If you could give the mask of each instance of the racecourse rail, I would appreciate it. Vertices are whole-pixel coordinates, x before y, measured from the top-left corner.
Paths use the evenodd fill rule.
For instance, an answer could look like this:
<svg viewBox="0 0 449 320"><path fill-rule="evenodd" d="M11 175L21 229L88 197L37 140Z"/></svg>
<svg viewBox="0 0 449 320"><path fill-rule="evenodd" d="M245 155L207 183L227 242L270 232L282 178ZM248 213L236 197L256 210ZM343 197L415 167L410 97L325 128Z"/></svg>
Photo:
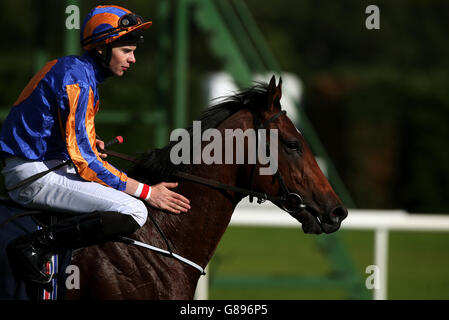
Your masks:
<svg viewBox="0 0 449 320"><path fill-rule="evenodd" d="M374 249L374 264L378 267L380 280L378 289L374 289L374 299L379 300L387 300L388 258L388 241L389 231L416 231L445 232L449 231L449 215L423 214L410 214L403 210L378 210L350 209L348 217L342 222L342 229L363 230L373 230L375 234ZM236 226L271 227L294 228L299 228L298 221L293 218L289 215L284 213L278 208L270 203L260 205L243 202L237 206L229 225ZM201 277L197 287L195 298L201 300L206 300L208 297L208 275Z"/></svg>

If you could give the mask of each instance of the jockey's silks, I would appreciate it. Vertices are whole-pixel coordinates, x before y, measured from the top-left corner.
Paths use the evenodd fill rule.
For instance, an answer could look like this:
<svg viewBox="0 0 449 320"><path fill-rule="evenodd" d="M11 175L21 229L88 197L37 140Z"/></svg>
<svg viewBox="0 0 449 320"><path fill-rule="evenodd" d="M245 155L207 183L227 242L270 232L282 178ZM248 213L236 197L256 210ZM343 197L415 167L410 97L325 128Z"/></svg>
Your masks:
<svg viewBox="0 0 449 320"><path fill-rule="evenodd" d="M98 85L104 81L105 77L104 71L95 61L90 54L86 53L82 57L76 56L68 56L48 62L31 80L22 92L12 108L1 129L0 136L0 145L1 157L16 156L31 160L42 161L55 159L72 160L80 176L87 181L94 181L122 191L126 188L127 175L100 158L96 145L96 138L94 118L99 108Z"/></svg>

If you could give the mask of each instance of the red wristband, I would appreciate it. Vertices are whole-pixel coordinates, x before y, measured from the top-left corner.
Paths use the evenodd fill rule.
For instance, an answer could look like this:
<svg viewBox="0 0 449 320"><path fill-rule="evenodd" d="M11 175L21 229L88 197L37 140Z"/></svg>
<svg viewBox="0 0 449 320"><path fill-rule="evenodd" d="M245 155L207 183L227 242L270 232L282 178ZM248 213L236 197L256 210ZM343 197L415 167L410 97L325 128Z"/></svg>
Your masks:
<svg viewBox="0 0 449 320"><path fill-rule="evenodd" d="M151 194L151 188L149 185L140 183L134 195L135 196L141 198L139 199L147 200L150 198Z"/></svg>

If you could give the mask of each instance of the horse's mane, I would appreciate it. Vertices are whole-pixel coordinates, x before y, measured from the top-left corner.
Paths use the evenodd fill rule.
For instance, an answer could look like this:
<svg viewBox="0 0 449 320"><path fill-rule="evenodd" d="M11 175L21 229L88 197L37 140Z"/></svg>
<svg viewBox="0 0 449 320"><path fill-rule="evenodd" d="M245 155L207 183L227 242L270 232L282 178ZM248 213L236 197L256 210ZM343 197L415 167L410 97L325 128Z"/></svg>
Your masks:
<svg viewBox="0 0 449 320"><path fill-rule="evenodd" d="M246 109L252 112L260 112L267 108L267 99L268 85L264 83L258 82L254 86L246 90L240 91L233 95L219 98L222 101L213 105L204 111L197 120L201 121L201 130L203 131L211 128L215 128L232 115L241 110ZM139 162L128 171L128 175L136 177L140 181L147 183L151 185L163 181L173 181L172 174L176 171L189 171L189 165L184 164L174 165L170 159L170 154L171 148L179 141L173 141L166 146L160 149L153 149L141 155ZM189 134L192 139L193 127L186 128Z"/></svg>

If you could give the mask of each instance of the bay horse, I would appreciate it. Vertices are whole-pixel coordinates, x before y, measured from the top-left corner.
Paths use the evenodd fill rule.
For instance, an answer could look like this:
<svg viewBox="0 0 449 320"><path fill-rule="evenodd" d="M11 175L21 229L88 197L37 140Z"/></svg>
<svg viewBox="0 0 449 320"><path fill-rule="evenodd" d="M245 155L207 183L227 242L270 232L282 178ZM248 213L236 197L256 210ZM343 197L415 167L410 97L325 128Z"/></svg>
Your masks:
<svg viewBox="0 0 449 320"><path fill-rule="evenodd" d="M264 166L259 163L205 164L173 164L170 157L175 141L164 148L153 150L143 155L128 171L129 176L151 185L164 181L180 183L174 191L183 195L190 200L191 209L185 214L174 215L149 206L147 223L130 237L143 243L167 250L170 254L164 254L118 241L85 248L73 252L71 264L78 267L80 278L79 289L67 290L64 299L193 299L198 280L214 253L229 223L234 210L240 201L247 196L258 198L259 203L269 200L299 221L304 232L313 234L330 233L337 231L348 212L320 169L310 149L299 130L295 127L281 107L282 81L277 85L274 76L268 84L261 83L229 97L222 102L206 110L200 118L202 131L215 128L225 137L225 129L247 129L277 130L277 141L268 138L265 145L255 145L268 151L277 142L277 171L271 175L261 175L258 170ZM173 258L172 254L181 256L196 264L198 268ZM245 139L244 148L247 155L251 152L249 142ZM187 130L191 136L193 129Z"/></svg>
<svg viewBox="0 0 449 320"><path fill-rule="evenodd" d="M191 209L186 214L174 215L149 207L149 218L146 224L133 235L134 239L165 249L168 241L173 251L205 268L212 257L238 203L247 195L229 189L225 190L174 176L175 172L181 171L218 182L222 185L232 186L273 196L271 200L282 209L288 212L301 223L304 232L317 234L334 232L338 230L342 221L347 215L347 211L322 172L304 138L281 109L282 81L277 85L274 76L268 84L260 84L237 94L209 109L200 117L202 129L216 128L223 133L225 129L247 129L261 127L278 129L278 172L273 176L257 174L253 164L172 165L169 156L173 143L162 149L153 151L143 157L142 161L128 171L129 175L141 181L152 184L162 181L180 181L176 191L190 200ZM80 289L67 291L66 299L193 299L197 283L202 272L169 256L142 248L120 243L106 243L76 251L71 262L79 267L81 278ZM164 233L164 238L158 228Z"/></svg>

